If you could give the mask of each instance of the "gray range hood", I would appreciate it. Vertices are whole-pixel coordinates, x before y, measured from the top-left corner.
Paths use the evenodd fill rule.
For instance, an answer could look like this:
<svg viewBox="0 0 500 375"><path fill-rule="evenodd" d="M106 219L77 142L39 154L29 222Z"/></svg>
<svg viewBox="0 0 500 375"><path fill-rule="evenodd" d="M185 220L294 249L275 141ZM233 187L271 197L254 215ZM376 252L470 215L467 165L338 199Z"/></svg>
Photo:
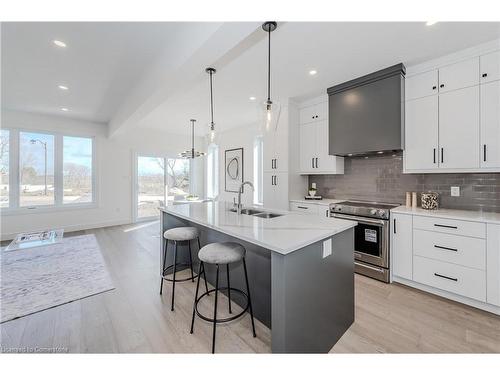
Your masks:
<svg viewBox="0 0 500 375"><path fill-rule="evenodd" d="M329 153L333 155L344 156L374 154L404 149L404 86L405 66L401 63L356 79L328 88L329 102Z"/></svg>

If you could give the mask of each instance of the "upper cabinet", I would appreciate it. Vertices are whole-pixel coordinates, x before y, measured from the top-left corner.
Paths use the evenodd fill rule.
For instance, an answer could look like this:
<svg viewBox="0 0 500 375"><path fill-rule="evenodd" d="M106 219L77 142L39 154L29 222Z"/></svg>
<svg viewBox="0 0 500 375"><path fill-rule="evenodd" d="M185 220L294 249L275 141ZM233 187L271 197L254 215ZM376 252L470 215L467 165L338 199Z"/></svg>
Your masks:
<svg viewBox="0 0 500 375"><path fill-rule="evenodd" d="M299 132L300 174L340 174L344 173L343 157L329 155L328 144L329 140L328 135L328 102L326 100L316 104L303 106L299 112L299 117L300 121L299 128Z"/></svg>
<svg viewBox="0 0 500 375"><path fill-rule="evenodd" d="M500 50L492 53L487 54L480 57L480 82L485 83L500 80Z"/></svg>
<svg viewBox="0 0 500 375"><path fill-rule="evenodd" d="M475 172L500 170L500 52L496 52L436 68L406 78L405 101L405 136L404 167L405 173L462 172Z"/></svg>

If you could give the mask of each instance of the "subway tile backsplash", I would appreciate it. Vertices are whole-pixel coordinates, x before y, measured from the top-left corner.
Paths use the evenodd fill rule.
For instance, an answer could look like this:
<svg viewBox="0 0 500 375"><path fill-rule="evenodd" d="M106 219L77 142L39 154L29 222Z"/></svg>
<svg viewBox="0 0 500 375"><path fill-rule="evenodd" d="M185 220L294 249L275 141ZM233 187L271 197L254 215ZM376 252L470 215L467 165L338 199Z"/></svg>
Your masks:
<svg viewBox="0 0 500 375"><path fill-rule="evenodd" d="M366 157L357 157L345 158L345 175L309 175L309 184L316 181L319 195L327 198L365 200L404 204L406 191L426 192L431 191L439 193L440 207L446 208L489 211L500 212L500 173L476 173L458 174L454 173L438 174L402 174L403 166L402 153ZM460 197L451 197L450 190L451 186L460 186Z"/></svg>

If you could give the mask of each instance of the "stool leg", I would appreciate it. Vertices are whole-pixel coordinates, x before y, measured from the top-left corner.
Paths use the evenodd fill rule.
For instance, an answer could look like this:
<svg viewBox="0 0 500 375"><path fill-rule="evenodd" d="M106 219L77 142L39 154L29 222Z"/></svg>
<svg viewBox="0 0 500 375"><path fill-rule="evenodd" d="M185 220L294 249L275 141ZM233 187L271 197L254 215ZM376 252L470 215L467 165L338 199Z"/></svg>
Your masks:
<svg viewBox="0 0 500 375"><path fill-rule="evenodd" d="M219 266L217 263L216 276L215 299L214 310L213 330L212 347L212 354L216 353L215 352L215 342L216 334L217 308L218 296L219 276Z"/></svg>
<svg viewBox="0 0 500 375"><path fill-rule="evenodd" d="M165 268L167 255L168 244L168 240L165 240L165 247L163 257L162 275L161 281L160 292L160 296L162 293L163 284L164 280L163 277L165 272Z"/></svg>
<svg viewBox="0 0 500 375"><path fill-rule="evenodd" d="M227 274L228 292L229 307L229 311L230 315L232 313L231 304L231 296L230 283L230 279L229 264L227 264L226 267Z"/></svg>
<svg viewBox="0 0 500 375"><path fill-rule="evenodd" d="M208 287L206 277L205 269L204 268L204 264L203 267L203 271L204 281L206 289L207 295L209 295ZM198 250L200 250L201 249L200 240L198 236L197 240L199 248ZM201 277L201 275L199 272L198 277Z"/></svg>
<svg viewBox="0 0 500 375"><path fill-rule="evenodd" d="M190 333L192 334L193 332L195 316L196 307L198 295L200 281L200 277L198 277L196 289L194 302L193 307L192 319ZM198 275L201 275L201 271L203 267L203 262L200 261L198 272Z"/></svg>
<svg viewBox="0 0 500 375"><path fill-rule="evenodd" d="M248 280L247 270L246 265L245 258L243 258L243 262L245 277L246 284L247 290L249 307L250 311L252 327L253 332L253 336L256 337L255 327L254 322L252 306L250 292Z"/></svg>
<svg viewBox="0 0 500 375"><path fill-rule="evenodd" d="M191 246L191 242L189 239L188 243L189 253L189 262L191 273L191 279L193 283L194 281L194 277L192 261Z"/></svg>
<svg viewBox="0 0 500 375"><path fill-rule="evenodd" d="M174 241L174 256L173 275L172 292L171 307L171 311L174 311L174 303L175 291L176 275L177 255L177 241Z"/></svg>

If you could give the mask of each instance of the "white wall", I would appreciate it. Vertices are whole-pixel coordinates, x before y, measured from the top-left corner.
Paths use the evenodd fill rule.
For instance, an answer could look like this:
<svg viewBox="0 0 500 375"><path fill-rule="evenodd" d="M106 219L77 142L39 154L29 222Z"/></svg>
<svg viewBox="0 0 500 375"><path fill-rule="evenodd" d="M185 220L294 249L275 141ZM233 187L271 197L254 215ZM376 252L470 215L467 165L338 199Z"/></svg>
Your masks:
<svg viewBox="0 0 500 375"><path fill-rule="evenodd" d="M97 205L91 208L77 209L71 209L63 208L48 212L10 213L2 213L1 220L1 239L9 239L19 232L59 227L69 231L128 223L132 222L133 212L133 202L132 189L134 165L134 158L137 153L148 155L169 156L174 157L180 152L190 147L188 136L174 135L159 131L142 129L132 130L111 139L107 137L108 130L106 124L72 120L59 117L33 114L2 110L2 128L16 128L36 131L40 130L58 132L78 136L91 136L95 138L96 148ZM204 196L203 169L203 160L196 159L193 166L193 193ZM201 147L200 138L196 142Z"/></svg>
<svg viewBox="0 0 500 375"><path fill-rule="evenodd" d="M243 175L244 181L249 181L254 182L253 169L253 149L255 137L258 135L257 129L257 124L253 124L234 128L227 131L219 133L218 137L219 153L219 200L229 201L232 202L235 197L237 200L237 193L225 192L225 174L224 168L225 164L224 160L225 154L225 150L243 147ZM245 205L249 205L253 204L253 191L249 188L245 187L242 197L242 201Z"/></svg>

